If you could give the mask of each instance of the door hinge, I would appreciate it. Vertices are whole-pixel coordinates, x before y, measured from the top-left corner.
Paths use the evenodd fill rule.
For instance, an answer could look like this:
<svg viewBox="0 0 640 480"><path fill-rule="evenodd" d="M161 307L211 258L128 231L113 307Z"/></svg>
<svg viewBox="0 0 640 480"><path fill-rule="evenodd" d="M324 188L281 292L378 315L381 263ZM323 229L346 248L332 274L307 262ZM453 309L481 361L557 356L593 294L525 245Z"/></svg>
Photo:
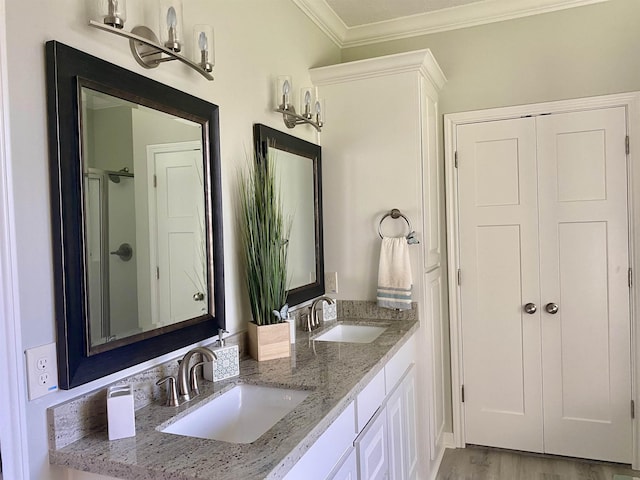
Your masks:
<svg viewBox="0 0 640 480"><path fill-rule="evenodd" d="M630 152L630 139L628 135L625 138L625 151L628 156Z"/></svg>
<svg viewBox="0 0 640 480"><path fill-rule="evenodd" d="M460 285L461 285L461 271L459 268L457 271L457 284Z"/></svg>
<svg viewBox="0 0 640 480"><path fill-rule="evenodd" d="M462 385L461 388L461 402L464 403L465 401L465 392L464 385Z"/></svg>
<svg viewBox="0 0 640 480"><path fill-rule="evenodd" d="M159 267L156 267L156 278L159 279L160 277Z"/></svg>
<svg viewBox="0 0 640 480"><path fill-rule="evenodd" d="M458 153L456 150L454 153L454 167L457 168L458 168Z"/></svg>
<svg viewBox="0 0 640 480"><path fill-rule="evenodd" d="M633 400L631 400L631 418L634 419L635 417L635 401Z"/></svg>
<svg viewBox="0 0 640 480"><path fill-rule="evenodd" d="M156 188L157 188L157 175L154 174L153 177L153 187Z"/></svg>
<svg viewBox="0 0 640 480"><path fill-rule="evenodd" d="M632 287L633 283L633 277L632 268L629 268L628 271L628 286L631 287Z"/></svg>

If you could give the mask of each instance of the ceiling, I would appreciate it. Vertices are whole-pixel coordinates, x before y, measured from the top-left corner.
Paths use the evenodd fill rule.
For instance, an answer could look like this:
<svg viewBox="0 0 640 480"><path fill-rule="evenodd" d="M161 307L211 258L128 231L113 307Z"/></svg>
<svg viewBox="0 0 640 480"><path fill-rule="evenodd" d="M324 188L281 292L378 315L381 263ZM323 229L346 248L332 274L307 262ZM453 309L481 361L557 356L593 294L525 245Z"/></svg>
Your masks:
<svg viewBox="0 0 640 480"><path fill-rule="evenodd" d="M608 0L291 0L341 48L356 46L474 26L603 2Z"/></svg>

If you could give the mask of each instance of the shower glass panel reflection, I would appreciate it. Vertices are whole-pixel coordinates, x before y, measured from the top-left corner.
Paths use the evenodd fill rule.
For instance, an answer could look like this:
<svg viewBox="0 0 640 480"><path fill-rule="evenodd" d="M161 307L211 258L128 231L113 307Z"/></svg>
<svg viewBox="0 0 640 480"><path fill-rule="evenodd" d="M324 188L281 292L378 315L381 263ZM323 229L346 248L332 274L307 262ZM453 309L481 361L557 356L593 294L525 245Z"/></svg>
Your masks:
<svg viewBox="0 0 640 480"><path fill-rule="evenodd" d="M85 175L86 209L89 221L86 226L87 238L87 272L91 344L96 345L141 332L138 323L137 280L136 262L131 260L136 256L136 227L135 210L131 208L135 201L134 179L128 168L125 167L118 171L107 171L89 167Z"/></svg>

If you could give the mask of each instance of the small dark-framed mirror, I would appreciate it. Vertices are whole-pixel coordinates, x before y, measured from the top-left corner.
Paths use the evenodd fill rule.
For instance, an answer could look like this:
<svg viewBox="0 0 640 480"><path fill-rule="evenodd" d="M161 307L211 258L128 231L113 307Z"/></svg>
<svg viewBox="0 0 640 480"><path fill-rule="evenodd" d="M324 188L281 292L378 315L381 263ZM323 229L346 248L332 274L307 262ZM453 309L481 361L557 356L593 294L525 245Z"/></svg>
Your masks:
<svg viewBox="0 0 640 480"><path fill-rule="evenodd" d="M325 294L323 239L321 153L320 146L261 124L254 124L254 140L257 157L276 163L277 181L285 213L293 220L288 246L288 264L287 269L289 286L287 302L291 307Z"/></svg>
<svg viewBox="0 0 640 480"><path fill-rule="evenodd" d="M59 387L69 389L215 335L225 324L223 248L218 106L149 79L55 41L46 43L52 224Z"/></svg>

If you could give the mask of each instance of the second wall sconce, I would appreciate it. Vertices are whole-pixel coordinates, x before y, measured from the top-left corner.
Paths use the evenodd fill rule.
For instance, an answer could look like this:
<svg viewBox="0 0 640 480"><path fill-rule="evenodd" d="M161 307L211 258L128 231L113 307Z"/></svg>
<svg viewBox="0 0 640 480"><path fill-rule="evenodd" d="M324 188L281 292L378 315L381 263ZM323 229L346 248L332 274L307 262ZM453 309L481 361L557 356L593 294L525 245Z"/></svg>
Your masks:
<svg viewBox="0 0 640 480"><path fill-rule="evenodd" d="M90 20L89 24L94 27L129 39L132 54L138 63L145 68L156 68L162 63L177 60L192 68L210 81L215 79L211 74L215 62L214 57L213 28L208 25L195 25L192 48L193 52L192 59L182 54L184 43L182 24L182 0L163 0L159 1L160 11L160 40L150 27L142 26L136 26L129 32L123 29L126 19L126 0L96 0L98 11L103 22Z"/></svg>
<svg viewBox="0 0 640 480"><path fill-rule="evenodd" d="M297 113L293 104L293 88L290 76L279 76L276 81L275 92L275 111L282 114L285 125L289 128L293 128L297 125L310 124L319 132L323 126L324 107L322 99L315 99L315 90L311 87L305 87L301 89L300 98L300 114Z"/></svg>

